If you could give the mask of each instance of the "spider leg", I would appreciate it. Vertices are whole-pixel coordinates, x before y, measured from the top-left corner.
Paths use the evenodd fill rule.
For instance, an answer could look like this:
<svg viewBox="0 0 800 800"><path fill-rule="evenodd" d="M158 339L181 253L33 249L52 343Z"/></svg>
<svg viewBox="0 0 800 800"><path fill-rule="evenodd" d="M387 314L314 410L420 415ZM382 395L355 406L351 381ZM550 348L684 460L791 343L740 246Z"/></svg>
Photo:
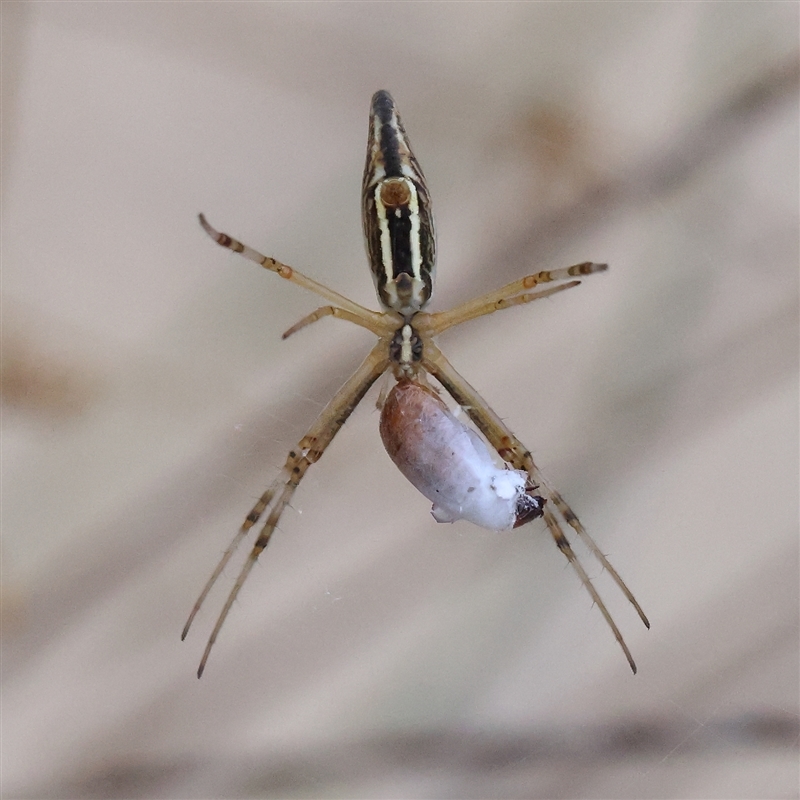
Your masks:
<svg viewBox="0 0 800 800"><path fill-rule="evenodd" d="M505 425L500 418L487 404L473 387L459 374L433 342L426 340L424 344L422 367L434 376L470 417L505 462L509 464L515 469L528 471L529 463L524 456L528 453L522 444Z"/></svg>
<svg viewBox="0 0 800 800"><path fill-rule="evenodd" d="M435 376L448 392L462 407L498 453L502 459L516 469L525 470L533 482L538 484L563 518L578 534L593 554L608 571L625 596L633 605L646 627L650 627L646 616L628 588L580 523L577 517L558 492L553 491L543 478L530 453L466 380L461 376L432 342L426 341L422 363L423 368ZM636 666L619 630L565 535L562 526L553 512L546 509L543 517L556 544L568 560L604 617L624 653L633 672L636 673Z"/></svg>
<svg viewBox="0 0 800 800"><path fill-rule="evenodd" d="M239 574L218 617L202 657L198 670L198 677L202 676L210 651L239 592L257 559L266 547L282 513L309 467L321 457L327 447L374 382L389 366L386 341L379 341L361 365L326 406L306 434L289 453L282 473L262 496L251 511L204 588L183 631L184 638L196 614L215 581L246 534L270 505L271 509L250 553Z"/></svg>
<svg viewBox="0 0 800 800"><path fill-rule="evenodd" d="M386 334L393 326L388 323L383 314L368 309L286 265L270 257L265 256L246 245L215 229L208 223L203 214L199 214L199 222L208 235L221 246L238 253L264 268L274 272L283 278L315 293L350 313L346 318L380 336Z"/></svg>
<svg viewBox="0 0 800 800"><path fill-rule="evenodd" d="M447 311L431 314L426 322L426 332L433 336L463 322L515 305L532 301L578 285L580 281L572 281L566 285L535 293L529 292L539 284L565 280L569 278L592 274L607 270L607 264L599 264L591 262L585 262L573 266L550 271L544 271L518 279L500 288L473 299Z"/></svg>
<svg viewBox="0 0 800 800"><path fill-rule="evenodd" d="M418 325L419 329L431 336L436 336L443 331L461 324L465 322L500 310L551 296L560 292L580 285L580 281L575 280L567 283L545 289L538 292L529 292L501 298L487 303L479 307L460 307L451 311L434 313ZM463 309L460 314L455 314L459 309Z"/></svg>
<svg viewBox="0 0 800 800"><path fill-rule="evenodd" d="M223 554L215 569L202 590L188 618L181 635L181 641L185 639L196 615L216 581L250 529L258 520L271 501L280 483L279 479L263 494L248 514L244 522Z"/></svg>
<svg viewBox="0 0 800 800"><path fill-rule="evenodd" d="M548 528L559 550L563 553L578 575L582 583L589 593L593 601L598 607L623 651L633 673L636 674L637 668L629 649L626 644L622 635L577 556L574 552L557 519L550 510L546 509L544 513L544 518Z"/></svg>
<svg viewBox="0 0 800 800"><path fill-rule="evenodd" d="M327 316L332 316L352 322L358 325L362 325L361 318L349 311L335 306L328 305L318 308L297 322L282 334L282 339L286 339L301 329ZM401 324L403 318L398 317L392 326L386 325L384 332L397 327Z"/></svg>
<svg viewBox="0 0 800 800"><path fill-rule="evenodd" d="M650 623L643 610L625 583L581 523L576 514L557 491L553 490L531 459L532 473L533 480L544 487L549 497L563 518L576 532L586 546L609 574L625 596L633 606L646 628L650 629Z"/></svg>

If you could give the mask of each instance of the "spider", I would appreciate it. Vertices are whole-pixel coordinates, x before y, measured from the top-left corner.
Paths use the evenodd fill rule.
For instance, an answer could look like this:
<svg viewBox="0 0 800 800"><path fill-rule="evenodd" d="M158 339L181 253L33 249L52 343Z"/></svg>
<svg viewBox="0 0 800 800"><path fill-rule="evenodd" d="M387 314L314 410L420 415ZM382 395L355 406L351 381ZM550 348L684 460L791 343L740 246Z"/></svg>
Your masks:
<svg viewBox="0 0 800 800"><path fill-rule="evenodd" d="M637 668L623 637L565 535L563 522L573 529L632 604L647 629L650 623L635 598L559 493L547 483L526 448L464 378L452 366L433 341L437 335L461 323L504 309L549 296L581 284L573 278L605 271L608 265L589 262L529 275L445 312L429 313L423 310L431 298L435 268L434 224L428 187L390 93L378 90L371 101L367 155L362 188L362 220L369 262L382 312L371 311L273 258L267 257L214 228L200 215L200 224L215 242L325 299L329 303L307 315L283 334L284 338L327 316L343 319L372 331L379 339L360 366L325 407L303 438L290 450L283 469L248 514L196 601L181 636L183 640L213 585L244 538L266 511L268 515L219 615L206 646L196 675L201 678L213 645L238 594L261 553L265 550L282 514L309 467L315 464L375 381L390 370L396 382L381 404L380 432L385 448L396 465L418 490L434 503L432 513L439 522L466 519L491 530L511 529L541 516L560 551L566 556L611 629L634 674ZM430 374L459 405L503 461L498 468L483 439L453 415L426 379Z"/></svg>

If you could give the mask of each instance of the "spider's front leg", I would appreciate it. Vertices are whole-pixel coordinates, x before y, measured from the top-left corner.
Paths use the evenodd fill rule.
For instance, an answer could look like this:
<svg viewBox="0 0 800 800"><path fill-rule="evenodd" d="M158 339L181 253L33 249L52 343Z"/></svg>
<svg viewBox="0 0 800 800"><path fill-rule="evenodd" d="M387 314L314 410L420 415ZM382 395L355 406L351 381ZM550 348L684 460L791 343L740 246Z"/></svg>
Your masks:
<svg viewBox="0 0 800 800"><path fill-rule="evenodd" d="M532 458L531 454L473 388L450 364L434 343L426 341L422 366L435 377L470 417L504 461L516 469L525 471L533 482L538 485L546 500L550 501L566 523L574 529L600 563L609 573L626 598L632 603L645 626L650 627L649 621L633 595L581 524L576 515L558 492L550 488ZM622 635L569 542L556 514L549 508L545 508L543 516L546 524L558 548L567 558L607 622L624 653L632 671L636 674L636 665Z"/></svg>
<svg viewBox="0 0 800 800"><path fill-rule="evenodd" d="M202 676L211 649L238 594L259 556L267 546L283 512L308 468L320 458L338 431L375 381L389 366L386 340L380 340L361 365L324 409L306 434L289 454L282 472L251 510L205 586L193 608L183 631L182 638L186 636L194 618L212 587L242 540L267 509L271 506L268 516L251 550L219 615L206 647L198 669L198 677Z"/></svg>

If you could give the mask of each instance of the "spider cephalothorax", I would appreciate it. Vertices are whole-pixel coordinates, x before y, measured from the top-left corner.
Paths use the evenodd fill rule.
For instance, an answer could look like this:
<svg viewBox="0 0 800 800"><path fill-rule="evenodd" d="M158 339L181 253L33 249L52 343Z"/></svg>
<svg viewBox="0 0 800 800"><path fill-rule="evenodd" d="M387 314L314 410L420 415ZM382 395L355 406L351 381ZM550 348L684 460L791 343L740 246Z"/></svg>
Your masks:
<svg viewBox="0 0 800 800"><path fill-rule="evenodd" d="M549 296L580 284L573 278L605 270L607 265L590 262L529 275L445 312L429 313L423 310L432 296L435 266L435 234L429 191L391 95L381 90L372 97L367 155L362 194L362 219L370 267L383 313L369 310L312 279L212 228L201 214L200 223L216 242L329 301L284 332L284 338L327 315L341 318L371 330L379 339L361 365L331 400L303 438L289 453L283 470L251 510L197 600L184 629L183 639L210 589L247 533L267 511L266 519L217 620L200 663L197 676L201 676L211 649L236 597L258 557L266 547L282 513L309 466L317 461L374 382L383 374L390 371L397 382L382 403L380 434L387 451L400 470L422 494L433 502L433 517L442 523L465 519L492 530L508 530L540 517L599 608L635 673L636 667L627 645L566 537L563 522L571 527L611 576L649 629L648 621L637 601L558 492L547 484L529 452L439 350L433 337L456 325L499 310ZM430 374L457 403L484 437L455 417L427 381ZM496 464L487 443L504 463ZM555 283L552 287L535 290L540 284Z"/></svg>

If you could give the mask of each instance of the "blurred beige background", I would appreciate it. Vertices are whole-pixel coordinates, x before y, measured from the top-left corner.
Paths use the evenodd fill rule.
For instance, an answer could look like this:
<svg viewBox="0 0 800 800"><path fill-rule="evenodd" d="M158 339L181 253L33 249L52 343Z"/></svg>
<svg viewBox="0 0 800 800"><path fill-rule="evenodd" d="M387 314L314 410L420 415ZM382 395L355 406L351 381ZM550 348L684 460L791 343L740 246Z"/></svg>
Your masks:
<svg viewBox="0 0 800 800"><path fill-rule="evenodd" d="M2 3L2 554L2 788L4 797L785 798L798 796L798 8L794 3L450 4ZM208 633L236 570L228 570L183 645L178 636L196 595L245 514L306 428L371 345L365 331L328 319L282 343L280 333L318 304L316 299L213 245L196 224L201 210L214 225L372 307L376 304L361 242L359 200L370 96L379 87L393 92L432 190L439 232L439 277L433 307L442 309L529 272L590 259L610 262L611 271L551 300L477 321L441 338L443 350L529 447L631 587L653 622L648 633L608 578L580 551L635 655L640 674L632 676L609 630L540 523L503 535L432 521L428 504L395 470L380 445L373 391L302 485L225 627L201 682L194 675Z"/></svg>

